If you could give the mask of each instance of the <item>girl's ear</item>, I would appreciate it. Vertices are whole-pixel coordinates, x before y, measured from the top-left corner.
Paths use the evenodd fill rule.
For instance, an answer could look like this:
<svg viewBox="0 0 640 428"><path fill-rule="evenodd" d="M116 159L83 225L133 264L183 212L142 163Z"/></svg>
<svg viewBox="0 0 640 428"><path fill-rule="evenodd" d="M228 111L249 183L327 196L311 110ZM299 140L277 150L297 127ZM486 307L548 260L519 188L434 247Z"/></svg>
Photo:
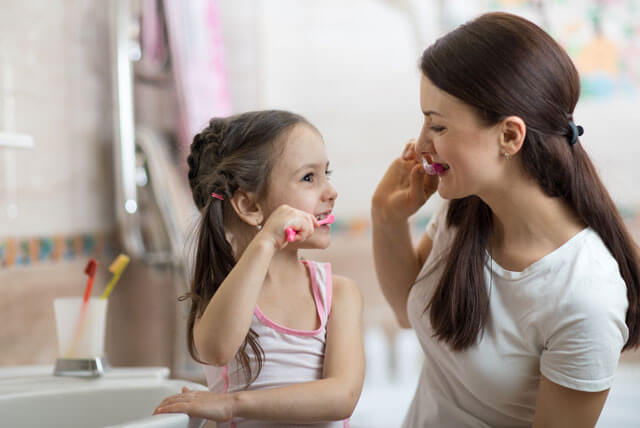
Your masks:
<svg viewBox="0 0 640 428"><path fill-rule="evenodd" d="M500 150L502 154L507 154L512 156L519 152L522 147L526 134L526 125L522 118L515 116L510 116L502 120L500 127Z"/></svg>
<svg viewBox="0 0 640 428"><path fill-rule="evenodd" d="M230 200L230 203L239 218L250 226L257 226L262 223L264 217L262 210L257 202L257 199L255 193L242 191L238 189Z"/></svg>

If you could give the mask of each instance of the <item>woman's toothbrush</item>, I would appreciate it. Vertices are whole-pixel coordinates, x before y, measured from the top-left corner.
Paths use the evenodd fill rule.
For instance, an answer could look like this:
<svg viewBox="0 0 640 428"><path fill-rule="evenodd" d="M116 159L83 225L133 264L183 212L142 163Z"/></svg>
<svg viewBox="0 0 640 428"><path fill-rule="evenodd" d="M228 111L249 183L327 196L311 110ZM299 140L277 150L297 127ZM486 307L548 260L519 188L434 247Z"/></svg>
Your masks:
<svg viewBox="0 0 640 428"><path fill-rule="evenodd" d="M130 259L127 255L120 254L110 266L108 270L114 274L110 281L107 285L101 297L102 300L108 298L114 287L128 263L129 263Z"/></svg>
<svg viewBox="0 0 640 428"><path fill-rule="evenodd" d="M288 242L293 242L297 233L297 231L292 227L288 227L286 230L286 238ZM320 226L326 224L331 224L334 222L335 218L333 214L329 214L326 218L323 219L318 221L318 225Z"/></svg>
<svg viewBox="0 0 640 428"><path fill-rule="evenodd" d="M97 262L91 257L86 266L84 271L89 277L86 285L81 308L76 325L74 337L71 347L65 356L66 358L70 358L74 353L83 331L86 317L93 284L97 267Z"/></svg>
<svg viewBox="0 0 640 428"><path fill-rule="evenodd" d="M428 175L435 175L438 173L437 172L433 165L430 164L429 161L426 156L422 156L422 162L423 168Z"/></svg>
<svg viewBox="0 0 640 428"><path fill-rule="evenodd" d="M441 163L433 163L432 158L428 155L422 156L422 164L423 168L428 175L432 175L441 174L446 170Z"/></svg>

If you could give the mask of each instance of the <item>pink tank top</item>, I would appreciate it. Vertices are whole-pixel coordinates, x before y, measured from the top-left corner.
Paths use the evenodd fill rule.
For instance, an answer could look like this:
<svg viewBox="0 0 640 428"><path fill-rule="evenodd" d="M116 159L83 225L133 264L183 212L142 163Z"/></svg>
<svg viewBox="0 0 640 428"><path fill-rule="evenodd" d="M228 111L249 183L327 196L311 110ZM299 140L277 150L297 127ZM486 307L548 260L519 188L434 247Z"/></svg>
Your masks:
<svg viewBox="0 0 640 428"><path fill-rule="evenodd" d="M331 309L332 293L331 264L302 260L308 269L318 318L322 322L318 329L309 331L292 329L278 324L265 316L257 305L254 310L251 327L259 336L258 340L264 351L265 356L260 374L247 389L254 390L276 387L322 379L327 320ZM220 393L234 392L246 388L246 378L241 366L234 358L228 365L218 367L209 365L203 365L209 391ZM279 422L251 420L235 418L230 422L217 424L219 428L246 427L324 427L328 428L349 427L348 420L302 425L283 424ZM247 353L252 363L252 374L258 366L254 366L255 356L250 347L247 347Z"/></svg>

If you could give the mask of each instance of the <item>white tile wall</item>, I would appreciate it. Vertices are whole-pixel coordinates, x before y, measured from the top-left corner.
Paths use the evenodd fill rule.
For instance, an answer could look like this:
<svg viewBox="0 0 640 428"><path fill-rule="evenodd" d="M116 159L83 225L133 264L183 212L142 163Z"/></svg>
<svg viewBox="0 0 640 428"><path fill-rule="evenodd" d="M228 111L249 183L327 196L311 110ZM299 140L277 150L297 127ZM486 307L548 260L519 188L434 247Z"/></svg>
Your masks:
<svg viewBox="0 0 640 428"><path fill-rule="evenodd" d="M293 0L219 0L234 111L279 107L305 114L323 132L334 172L334 182L340 194L335 213L343 218L368 217L370 196L391 159L398 155L407 139L417 136L421 121L418 98L419 73L416 65L422 49L439 34L437 2L371 0L304 2ZM111 127L112 122L108 35L108 3L85 0L35 1L3 0L0 16L0 130L33 134L37 148L28 152L0 150L0 165L15 161L15 176L7 178L6 167L0 174L0 236L64 233L112 227ZM636 98L598 103L581 102L576 113L576 120L585 127L584 141L617 203L634 209L640 204L640 197L633 185L640 181L638 138L640 127ZM162 124L172 122L171 97L165 97L162 103L150 106L148 116L165 114ZM17 193L19 217L10 219L5 204ZM423 214L432 211L435 201L423 208Z"/></svg>
<svg viewBox="0 0 640 428"><path fill-rule="evenodd" d="M340 194L335 214L345 217L368 217L370 197L378 181L392 158L398 155L407 139L417 136L421 122L418 97L419 73L416 65L422 50L440 34L439 19L444 19L437 1L393 1L371 0L307 2L292 0L222 0L224 34L235 110L280 107L302 113L315 123L324 135L334 172L334 181ZM640 182L640 169L634 165L640 160L640 115L636 106L640 100L636 97L598 102L580 101L574 118L587 129L582 141L600 170L603 179L618 204L635 209L640 205L640 195L634 188L634 183ZM423 215L433 210L435 201L422 208ZM255 52L256 60L247 62L247 52Z"/></svg>
<svg viewBox="0 0 640 428"><path fill-rule="evenodd" d="M108 35L107 30L108 2L69 0L54 2L4 0L0 17L0 122L0 129L28 134L34 137L35 149L27 151L0 149L0 161L11 166L0 171L0 236L33 236L107 230L113 226L113 210L109 202L112 198L110 143L112 126ZM14 219L7 211L7 204L17 201L18 215Z"/></svg>

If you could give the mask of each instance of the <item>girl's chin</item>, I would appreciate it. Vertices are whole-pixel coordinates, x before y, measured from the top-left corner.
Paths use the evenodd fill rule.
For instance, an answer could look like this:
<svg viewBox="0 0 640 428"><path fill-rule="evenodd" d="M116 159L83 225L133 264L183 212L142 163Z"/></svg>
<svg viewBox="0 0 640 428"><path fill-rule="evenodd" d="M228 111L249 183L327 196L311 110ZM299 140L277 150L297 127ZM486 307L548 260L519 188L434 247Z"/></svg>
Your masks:
<svg viewBox="0 0 640 428"><path fill-rule="evenodd" d="M315 236L305 241L297 244L297 249L310 250L323 250L329 247L331 243L330 237L322 237L319 239L317 239L321 237Z"/></svg>

